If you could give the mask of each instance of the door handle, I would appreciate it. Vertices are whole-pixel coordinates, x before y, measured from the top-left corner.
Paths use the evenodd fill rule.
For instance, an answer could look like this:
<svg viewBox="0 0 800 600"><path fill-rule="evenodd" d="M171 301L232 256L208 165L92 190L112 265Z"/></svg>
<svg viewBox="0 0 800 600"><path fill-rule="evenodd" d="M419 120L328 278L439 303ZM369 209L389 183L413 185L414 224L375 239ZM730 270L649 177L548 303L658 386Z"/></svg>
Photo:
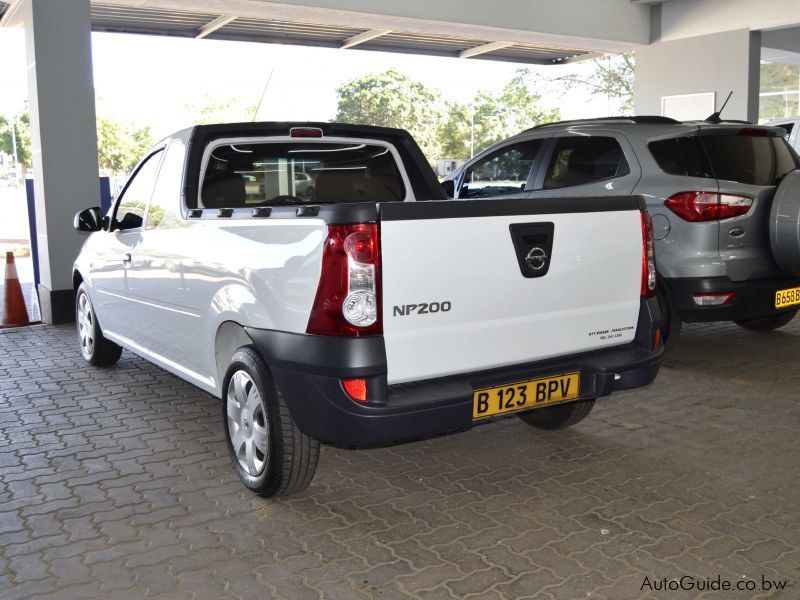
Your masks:
<svg viewBox="0 0 800 600"><path fill-rule="evenodd" d="M132 256L130 253L126 253L123 257L122 263L126 266L130 266L132 260Z"/></svg>

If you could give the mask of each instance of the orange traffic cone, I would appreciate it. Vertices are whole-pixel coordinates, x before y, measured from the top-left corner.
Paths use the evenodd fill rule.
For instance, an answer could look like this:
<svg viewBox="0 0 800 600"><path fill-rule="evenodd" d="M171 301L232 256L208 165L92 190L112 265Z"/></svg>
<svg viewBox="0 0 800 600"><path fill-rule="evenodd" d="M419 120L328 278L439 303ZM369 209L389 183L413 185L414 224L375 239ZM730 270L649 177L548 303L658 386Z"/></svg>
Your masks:
<svg viewBox="0 0 800 600"><path fill-rule="evenodd" d="M4 311L3 315L2 326L21 326L29 324L29 320L20 283L17 273L13 252L6 252L6 260L4 294Z"/></svg>

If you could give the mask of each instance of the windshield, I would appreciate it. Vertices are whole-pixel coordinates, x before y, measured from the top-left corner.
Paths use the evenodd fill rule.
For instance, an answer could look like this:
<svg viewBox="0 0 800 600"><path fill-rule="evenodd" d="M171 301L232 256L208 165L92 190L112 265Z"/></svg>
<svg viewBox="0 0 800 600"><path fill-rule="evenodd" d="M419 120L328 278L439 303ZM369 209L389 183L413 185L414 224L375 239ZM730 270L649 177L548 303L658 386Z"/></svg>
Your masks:
<svg viewBox="0 0 800 600"><path fill-rule="evenodd" d="M402 201L405 195L403 183L393 156L387 147L355 142L350 143L268 142L249 143L245 142L227 143L215 146L208 157L203 177L201 197L202 206L212 208L226 208L307 204Z"/></svg>

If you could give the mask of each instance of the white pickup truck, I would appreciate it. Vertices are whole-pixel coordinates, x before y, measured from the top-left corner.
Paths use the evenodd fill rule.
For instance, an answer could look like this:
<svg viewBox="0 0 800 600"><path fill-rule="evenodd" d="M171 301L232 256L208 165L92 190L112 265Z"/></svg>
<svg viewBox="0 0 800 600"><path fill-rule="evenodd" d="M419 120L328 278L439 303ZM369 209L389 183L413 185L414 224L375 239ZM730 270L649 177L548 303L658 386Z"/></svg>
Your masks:
<svg viewBox="0 0 800 600"><path fill-rule="evenodd" d="M464 428L512 413L534 426L551 430L577 423L589 413L596 399L618 390L646 385L656 377L662 352L651 230L641 199L634 197L520 199L448 201L415 141L403 130L325 123L252 123L202 126L180 131L155 145L134 172L107 216L94 207L76 214L75 228L91 233L74 265L77 322L83 356L93 365L112 365L124 347L222 399L222 418L233 463L245 487L265 497L299 492L310 483L317 465L320 442L350 447L389 444Z"/></svg>

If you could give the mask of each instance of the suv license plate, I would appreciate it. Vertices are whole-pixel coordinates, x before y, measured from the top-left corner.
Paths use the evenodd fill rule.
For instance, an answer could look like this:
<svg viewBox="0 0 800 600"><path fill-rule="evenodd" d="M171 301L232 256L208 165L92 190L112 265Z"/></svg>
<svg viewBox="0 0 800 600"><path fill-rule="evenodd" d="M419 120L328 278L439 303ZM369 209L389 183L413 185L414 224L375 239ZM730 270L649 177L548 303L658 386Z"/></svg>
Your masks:
<svg viewBox="0 0 800 600"><path fill-rule="evenodd" d="M800 304L800 287L795 288L780 290L775 293L775 308L782 308Z"/></svg>
<svg viewBox="0 0 800 600"><path fill-rule="evenodd" d="M579 395L580 374L576 372L567 374L542 378L510 384L475 390L473 396L473 421L495 415L533 408L577 399Z"/></svg>

